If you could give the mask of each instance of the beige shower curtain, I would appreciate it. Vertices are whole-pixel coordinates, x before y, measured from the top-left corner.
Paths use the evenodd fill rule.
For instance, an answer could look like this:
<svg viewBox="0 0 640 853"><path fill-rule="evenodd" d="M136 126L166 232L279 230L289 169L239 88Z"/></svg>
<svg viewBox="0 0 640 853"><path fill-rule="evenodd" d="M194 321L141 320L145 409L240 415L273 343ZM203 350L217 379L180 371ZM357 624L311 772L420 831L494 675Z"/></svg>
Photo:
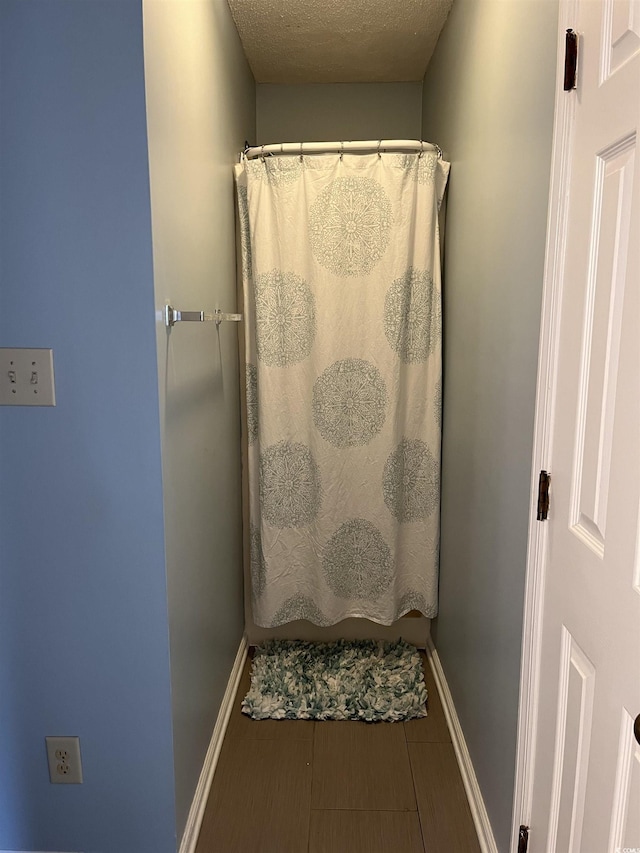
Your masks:
<svg viewBox="0 0 640 853"><path fill-rule="evenodd" d="M387 626L413 608L428 617L436 616L439 521L441 376L441 300L438 213L450 166L430 152L402 155L389 153L276 156L243 161L235 168L241 229L245 330L251 583L254 621L267 628L300 619L327 626L349 617L363 617Z"/></svg>

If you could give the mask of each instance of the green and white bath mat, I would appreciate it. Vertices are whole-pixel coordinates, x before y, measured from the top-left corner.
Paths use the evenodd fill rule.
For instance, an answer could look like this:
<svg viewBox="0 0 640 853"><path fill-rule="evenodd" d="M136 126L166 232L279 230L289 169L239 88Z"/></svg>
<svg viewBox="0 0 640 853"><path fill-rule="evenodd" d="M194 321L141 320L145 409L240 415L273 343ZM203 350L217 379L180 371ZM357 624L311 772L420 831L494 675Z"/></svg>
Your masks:
<svg viewBox="0 0 640 853"><path fill-rule="evenodd" d="M300 641L272 640L257 648L253 660L250 689L242 704L242 711L254 719L351 720L376 721L397 721L426 716L427 693L420 656L415 647L404 642L360 641L340 641L332 643L312 643Z"/></svg>

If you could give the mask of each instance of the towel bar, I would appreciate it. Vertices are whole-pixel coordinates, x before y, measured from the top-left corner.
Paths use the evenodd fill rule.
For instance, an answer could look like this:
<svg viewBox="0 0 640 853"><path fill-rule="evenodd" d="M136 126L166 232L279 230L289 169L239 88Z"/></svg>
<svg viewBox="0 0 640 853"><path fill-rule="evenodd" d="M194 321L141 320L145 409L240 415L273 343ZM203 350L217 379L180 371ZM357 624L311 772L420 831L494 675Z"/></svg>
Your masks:
<svg viewBox="0 0 640 853"><path fill-rule="evenodd" d="M243 320L243 315L238 313L226 313L217 308L213 312L195 311L181 311L174 308L170 305L165 305L165 325L169 328L179 322L214 322L218 328L223 321L239 322Z"/></svg>

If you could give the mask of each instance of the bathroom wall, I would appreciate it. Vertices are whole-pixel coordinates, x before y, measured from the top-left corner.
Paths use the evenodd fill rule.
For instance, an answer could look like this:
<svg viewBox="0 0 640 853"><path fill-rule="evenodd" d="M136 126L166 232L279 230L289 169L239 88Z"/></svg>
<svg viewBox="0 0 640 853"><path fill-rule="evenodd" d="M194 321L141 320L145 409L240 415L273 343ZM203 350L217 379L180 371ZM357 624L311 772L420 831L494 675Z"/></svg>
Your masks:
<svg viewBox="0 0 640 853"><path fill-rule="evenodd" d="M420 138L422 82L408 83L312 84L303 85L261 84L257 85L257 131L256 144L299 141L321 141L396 138Z"/></svg>
<svg viewBox="0 0 640 853"><path fill-rule="evenodd" d="M160 315L167 301L179 309L235 311L236 303L235 228L232 167L246 139L255 137L255 86L226 3L219 0L144 0L144 35L158 353L170 635L177 826L181 836L226 685L243 631L240 419L237 324L179 324L167 333Z"/></svg>
<svg viewBox="0 0 640 853"><path fill-rule="evenodd" d="M555 0L520 0L511 4L498 0L456 0L424 80L423 137L441 144L452 164L448 191L444 275L444 397L440 613L433 631L500 850L508 851L514 778L523 600L528 525L535 390L554 100L557 5Z"/></svg>
<svg viewBox="0 0 640 853"><path fill-rule="evenodd" d="M3 346L54 348L57 407L0 409L0 849L129 853L176 853L162 488L143 58L142 9L138 1L3 0L0 6L0 340ZM80 735L84 777L83 785L50 785L43 738L47 735Z"/></svg>

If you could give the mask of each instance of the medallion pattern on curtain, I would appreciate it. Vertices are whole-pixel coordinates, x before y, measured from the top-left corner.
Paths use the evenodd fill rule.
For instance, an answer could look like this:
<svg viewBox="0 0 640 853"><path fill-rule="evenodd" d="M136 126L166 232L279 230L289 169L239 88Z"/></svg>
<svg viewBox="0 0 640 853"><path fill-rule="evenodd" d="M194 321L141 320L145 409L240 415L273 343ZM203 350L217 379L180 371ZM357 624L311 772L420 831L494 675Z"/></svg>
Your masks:
<svg viewBox="0 0 640 853"><path fill-rule="evenodd" d="M246 327L246 381L251 579L254 620L260 626L271 627L302 618L318 625L331 625L348 617L363 617L387 626L414 608L430 618L437 614L441 419L441 293L438 215L450 165L426 152L411 154L277 156L243 162L236 166Z"/></svg>

